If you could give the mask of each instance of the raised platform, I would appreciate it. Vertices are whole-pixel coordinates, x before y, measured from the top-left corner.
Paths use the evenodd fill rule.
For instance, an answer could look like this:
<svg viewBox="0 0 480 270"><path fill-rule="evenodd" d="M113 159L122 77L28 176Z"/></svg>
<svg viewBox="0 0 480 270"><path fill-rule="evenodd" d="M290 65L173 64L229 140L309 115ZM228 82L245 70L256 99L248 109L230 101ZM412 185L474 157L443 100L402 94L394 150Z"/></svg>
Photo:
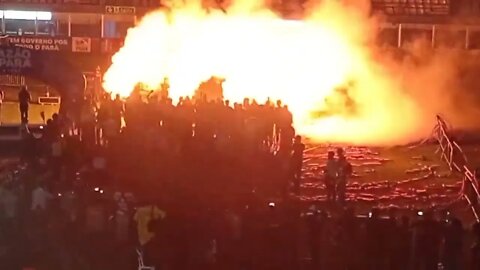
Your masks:
<svg viewBox="0 0 480 270"><path fill-rule="evenodd" d="M59 112L59 105L49 105L31 104L29 108L29 124L34 125L44 125L46 120L51 118L53 114ZM0 127L5 126L20 125L21 122L19 110L19 106L17 102L5 102L1 104L0 111ZM42 118L42 112L44 113L45 119Z"/></svg>
<svg viewBox="0 0 480 270"><path fill-rule="evenodd" d="M18 103L14 102L6 102L1 104L0 111L0 142L21 141L21 122L19 110ZM50 119L54 113L57 113L59 109L59 105L49 105L31 104L29 110L29 130L34 133L39 133L45 124L47 119ZM45 118L42 118L42 112L43 114Z"/></svg>

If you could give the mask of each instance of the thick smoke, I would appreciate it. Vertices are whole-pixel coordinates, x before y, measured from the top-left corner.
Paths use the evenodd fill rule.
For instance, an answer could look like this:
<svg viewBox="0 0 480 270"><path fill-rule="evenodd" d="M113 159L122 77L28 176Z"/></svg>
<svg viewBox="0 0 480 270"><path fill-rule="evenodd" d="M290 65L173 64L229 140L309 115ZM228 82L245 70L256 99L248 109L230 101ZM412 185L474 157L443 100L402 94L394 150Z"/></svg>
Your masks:
<svg viewBox="0 0 480 270"><path fill-rule="evenodd" d="M479 103L480 94L476 89L480 82L477 74L479 68L472 65L468 52L456 49L442 47L432 50L430 44L421 39L417 39L405 48L404 57L400 63L391 65L393 69L401 75L403 79L403 87L416 103L421 110L426 123L437 114L444 116L454 127L462 129L475 129L480 128L478 118L480 116Z"/></svg>
<svg viewBox="0 0 480 270"><path fill-rule="evenodd" d="M154 87L161 83L166 76L170 79L172 93L177 97L192 94L201 82L214 75L225 78L225 96L233 101L239 101L245 96L255 98L260 102L268 97L284 99L296 115L295 126L299 132L314 140L378 145L407 143L429 135L435 123L435 114L442 114L455 125L471 126L478 113L472 102L475 98L469 93L470 85L475 85L477 78L466 73L472 64L465 60L462 52L440 48L432 51L430 41L419 38L412 41L401 50L377 45L381 17L371 15L368 1L308 1L302 8L294 7L279 10L277 1L266 3L253 0L231 2L205 1L175 1L169 4L169 11L158 11L146 16L137 27L129 31L125 45L114 57L112 65L105 75L105 89L127 95L136 83L143 82ZM281 20L279 16L291 18L302 18L303 22ZM266 8L277 6L276 12Z"/></svg>
<svg viewBox="0 0 480 270"><path fill-rule="evenodd" d="M355 15L352 19L352 27L358 27L358 33L367 34L363 39L384 75L388 77L390 88L383 90L391 93L391 97L398 97L411 102L412 110L418 113L416 121L412 123L411 132L405 132L404 140L400 140L396 143L413 141L428 135L435 123L435 116L439 114L446 118L455 128L480 130L480 92L478 88L480 84L480 79L478 75L480 68L478 64L479 56L463 49L463 40L454 34L443 36L443 40L449 40L450 46L439 44L432 48L431 37L419 35L402 44L402 48L392 47L380 47L375 45L378 41L380 24L386 20L380 16L371 16L370 7L370 1L354 1L353 5L348 3L341 6L350 10L344 14ZM355 95L350 93L355 90L355 85L349 85L341 88L342 92L334 91L330 98L337 101L334 106L327 106L327 110L316 116L320 117L325 116L331 113L338 113L348 116L356 111ZM323 2L323 9L326 13L333 5ZM310 1L307 5L315 12L317 3ZM337 107L344 105L341 109Z"/></svg>

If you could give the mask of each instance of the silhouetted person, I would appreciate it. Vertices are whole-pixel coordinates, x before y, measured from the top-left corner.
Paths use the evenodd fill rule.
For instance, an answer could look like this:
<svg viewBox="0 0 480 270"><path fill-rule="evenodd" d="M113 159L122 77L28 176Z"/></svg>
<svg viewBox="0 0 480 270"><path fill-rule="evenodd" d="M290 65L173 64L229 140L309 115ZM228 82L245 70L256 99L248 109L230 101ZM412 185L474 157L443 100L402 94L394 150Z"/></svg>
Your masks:
<svg viewBox="0 0 480 270"><path fill-rule="evenodd" d="M462 224L460 220L456 218L451 218L448 223L445 229L444 244L444 252L445 256L444 261L444 270L456 270L461 269L461 262L463 247L463 239L464 233Z"/></svg>
<svg viewBox="0 0 480 270"><path fill-rule="evenodd" d="M401 270L408 269L410 261L412 238L410 226L410 222L409 217L403 216L397 225L396 230L392 236L393 247L393 251L390 268L392 270Z"/></svg>
<svg viewBox="0 0 480 270"><path fill-rule="evenodd" d="M32 133L28 130L28 126L24 125L21 130L23 145L22 161L23 160L27 162L33 162L33 161L36 156L36 140Z"/></svg>
<svg viewBox="0 0 480 270"><path fill-rule="evenodd" d="M95 110L93 104L92 104L86 100L85 101L82 108L80 123L81 135L81 139L88 147L92 147L95 143L95 129L96 119Z"/></svg>
<svg viewBox="0 0 480 270"><path fill-rule="evenodd" d="M28 116L29 104L31 101L31 96L26 86L22 86L22 87L18 95L19 105L21 120L21 121L23 124L27 124L28 122Z"/></svg>
<svg viewBox="0 0 480 270"><path fill-rule="evenodd" d="M338 164L336 160L335 159L335 154L333 151L329 151L327 155L327 161L326 166L324 170L324 177L325 185L327 196L327 201L332 202L336 201L336 191L335 189L337 176L338 174Z"/></svg>
<svg viewBox="0 0 480 270"><path fill-rule="evenodd" d="M340 261L340 269L351 270L356 269L359 263L358 251L361 247L359 246L358 235L357 231L360 226L356 217L354 208L345 208L339 219L338 224L340 228L338 240L338 249L340 253L340 258L345 258Z"/></svg>
<svg viewBox="0 0 480 270"><path fill-rule="evenodd" d="M123 115L125 110L124 106L125 106L123 101L118 93L112 103L111 114L113 118L114 122L115 120L116 129L120 130L121 126L121 119Z"/></svg>
<svg viewBox="0 0 480 270"><path fill-rule="evenodd" d="M413 270L436 270L438 266L439 258L439 248L441 236L441 231L440 224L433 219L432 213L426 212L423 221L421 218L417 223L414 232L414 261Z"/></svg>
<svg viewBox="0 0 480 270"><path fill-rule="evenodd" d="M322 235L327 217L327 214L324 212L319 212L314 205L309 209L310 211L305 215L309 234L308 241L309 248L310 254L312 261L312 269L318 269L321 267L322 255L321 246L322 240Z"/></svg>
<svg viewBox="0 0 480 270"><path fill-rule="evenodd" d="M474 242L471 248L471 260L470 258L471 263L470 268L471 270L475 270L480 269L480 223L477 223L473 225L472 229L474 237Z"/></svg>
<svg viewBox="0 0 480 270"><path fill-rule="evenodd" d="M305 149L305 145L303 144L301 140L301 136L297 135L294 140L292 156L291 161L291 167L293 178L294 186L294 190L297 195L299 194L300 189L300 185L302 170L303 158L303 154Z"/></svg>
<svg viewBox="0 0 480 270"><path fill-rule="evenodd" d="M383 241L382 227L382 222L379 216L379 209L372 209L369 215L369 218L366 224L366 245L367 263L368 267L365 269L374 270L383 270L384 268L383 261L384 257L382 256L383 250L385 247L382 245Z"/></svg>
<svg viewBox="0 0 480 270"><path fill-rule="evenodd" d="M345 156L344 151L342 148L337 148L337 152L338 172L338 176L336 184L336 187L337 199L340 204L344 204L345 203L346 193L346 187L348 179L351 176L352 172L352 166L347 160Z"/></svg>

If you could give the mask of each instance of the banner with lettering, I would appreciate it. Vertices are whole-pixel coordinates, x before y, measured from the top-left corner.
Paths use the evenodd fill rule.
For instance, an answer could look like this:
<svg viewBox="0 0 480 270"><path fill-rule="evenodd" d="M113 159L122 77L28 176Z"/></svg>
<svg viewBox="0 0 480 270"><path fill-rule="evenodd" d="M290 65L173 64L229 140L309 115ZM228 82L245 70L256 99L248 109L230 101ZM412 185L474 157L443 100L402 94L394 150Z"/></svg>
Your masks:
<svg viewBox="0 0 480 270"><path fill-rule="evenodd" d="M0 72L3 74L20 74L29 73L33 67L32 62L32 54L30 50L18 47L16 48L12 47L12 48L0 48Z"/></svg>
<svg viewBox="0 0 480 270"><path fill-rule="evenodd" d="M92 43L90 38L86 37L72 37L72 51L75 52L86 53L90 53L92 50Z"/></svg>
<svg viewBox="0 0 480 270"><path fill-rule="evenodd" d="M15 37L8 37L8 42L9 44L18 46L38 51L71 51L70 39L68 38L41 37L35 37L17 36Z"/></svg>

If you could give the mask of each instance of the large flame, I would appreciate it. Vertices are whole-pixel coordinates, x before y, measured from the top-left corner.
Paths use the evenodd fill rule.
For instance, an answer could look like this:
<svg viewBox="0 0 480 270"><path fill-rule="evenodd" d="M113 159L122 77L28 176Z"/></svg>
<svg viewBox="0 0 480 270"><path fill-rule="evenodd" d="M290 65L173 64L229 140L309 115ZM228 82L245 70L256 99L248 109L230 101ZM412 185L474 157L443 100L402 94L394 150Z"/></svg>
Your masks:
<svg viewBox="0 0 480 270"><path fill-rule="evenodd" d="M303 20L285 20L266 9L251 3L237 1L225 13L219 10L205 11L197 1L168 11L160 10L147 14L136 27L129 30L123 48L113 57L111 66L104 75L104 89L127 97L139 82L156 89L167 76L170 84L170 93L173 99L192 94L199 84L214 75L225 78L224 93L226 99L237 102L248 96L262 102L268 98L281 100L288 105L294 116L294 125L298 132L316 141L326 141L371 144L382 144L404 142L418 135L417 129L421 123L416 105L400 90L400 82L373 59L370 43L373 31L369 20L355 10L346 8L333 1L328 1L320 6L313 8ZM335 99L339 92L334 89L350 84L347 94L354 102L354 113L317 113L330 110L327 100Z"/></svg>

